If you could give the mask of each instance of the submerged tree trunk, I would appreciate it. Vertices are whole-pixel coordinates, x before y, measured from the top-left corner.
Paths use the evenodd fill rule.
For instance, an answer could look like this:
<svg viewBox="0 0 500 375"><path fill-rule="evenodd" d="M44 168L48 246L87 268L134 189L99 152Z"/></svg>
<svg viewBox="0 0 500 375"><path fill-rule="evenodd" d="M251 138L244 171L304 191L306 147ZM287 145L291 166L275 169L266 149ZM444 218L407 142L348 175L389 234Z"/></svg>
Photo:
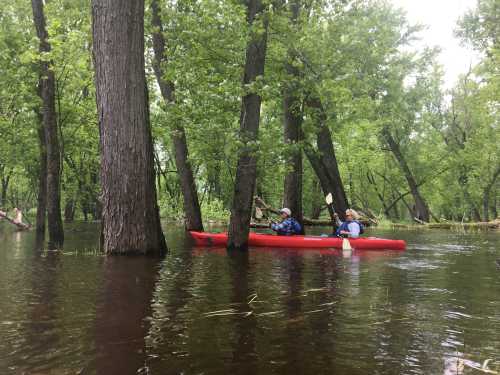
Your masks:
<svg viewBox="0 0 500 375"><path fill-rule="evenodd" d="M118 0L92 0L93 32L93 45L97 104L99 117L100 133L102 202L102 239L104 251L108 254L126 254L163 255L167 249L160 222L155 183L152 136L149 117L148 94L145 76L144 47L144 0L125 2Z"/></svg>
<svg viewBox="0 0 500 375"><path fill-rule="evenodd" d="M61 165L57 123L55 105L55 76L50 61L41 61L40 65L41 71L41 82L42 112L45 135L47 159L47 210L49 239L48 248L58 248L62 246L64 241L64 236L60 203L60 181ZM42 53L47 53L51 51L51 47L48 41L48 36L42 0L32 0L33 17L39 42L39 51Z"/></svg>
<svg viewBox="0 0 500 375"><path fill-rule="evenodd" d="M333 205L334 209L343 221L345 212L349 206L343 183L341 178L335 153L331 133L326 122L326 114L321 102L318 98L314 98L307 101L307 105L315 111L315 116L318 123L318 130L316 136L317 151L310 147L306 150L306 154L312 167L319 179L323 191L326 196L330 192L333 197ZM332 213L331 207L330 212Z"/></svg>
<svg viewBox="0 0 500 375"><path fill-rule="evenodd" d="M418 185L402 153L398 144L390 132L389 128L383 128L382 134L401 169L407 181L411 193L414 199L415 205L413 212L414 217L429 223L430 217L429 209L427 204L419 192Z"/></svg>
<svg viewBox="0 0 500 375"><path fill-rule="evenodd" d="M258 137L260 118L261 97L255 92L250 92L242 98L240 121L240 140L242 144L239 154L237 166L232 207L229 228L228 248L246 250L248 246L248 237L253 195L255 189L257 156L254 144ZM252 29L251 35L247 45L243 84L248 85L264 74L267 40L268 19L264 13L265 8L261 0L248 0L247 5L247 21ZM253 23L258 15L259 21L263 23L262 27Z"/></svg>
<svg viewBox="0 0 500 375"><path fill-rule="evenodd" d="M189 161L188 149L185 130L181 124L177 123L173 125L171 132L171 138L173 143L176 167L180 182L183 198L183 203L186 220L185 224L187 230L203 231L202 219L198 195L191 165ZM155 75L163 98L166 104L172 104L175 102L174 91L174 83L165 79L165 65L167 61L163 31L163 26L159 9L158 0L152 0L151 4L153 33L152 33L154 56L153 66Z"/></svg>
<svg viewBox="0 0 500 375"><path fill-rule="evenodd" d="M38 187L37 207L35 229L36 233L35 240L35 245L36 249L41 249L45 240L45 227L47 204L47 159L45 135L42 113L38 109L36 110L38 117L38 125L37 130L39 142L39 164Z"/></svg>

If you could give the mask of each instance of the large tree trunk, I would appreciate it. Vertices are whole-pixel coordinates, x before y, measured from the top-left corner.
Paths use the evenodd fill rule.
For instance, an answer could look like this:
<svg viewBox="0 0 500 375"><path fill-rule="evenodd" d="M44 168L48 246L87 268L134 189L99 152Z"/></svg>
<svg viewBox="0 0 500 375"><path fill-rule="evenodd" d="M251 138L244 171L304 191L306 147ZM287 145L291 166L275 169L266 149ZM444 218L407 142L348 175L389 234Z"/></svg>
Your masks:
<svg viewBox="0 0 500 375"><path fill-rule="evenodd" d="M49 239L48 248L58 248L62 246L64 241L64 234L61 214L60 199L60 183L61 163L56 114L55 105L55 76L50 61L41 61L41 93L43 110L42 111L46 145L47 159L47 206ZM51 47L48 41L48 37L43 6L43 0L32 0L33 17L39 42L39 51L42 53L50 53Z"/></svg>
<svg viewBox="0 0 500 375"><path fill-rule="evenodd" d="M202 219L198 195L191 165L189 161L187 141L184 127L180 123L174 124L170 133L174 148L175 162L183 196L183 203L186 220L185 224L187 230L203 231ZM167 61L163 31L163 26L159 9L158 0L151 0L153 34L152 32L154 56L153 65L156 78L164 101L168 104L172 104L175 102L174 91L174 83L165 79L165 65Z"/></svg>
<svg viewBox="0 0 500 375"><path fill-rule="evenodd" d="M389 128L383 128L382 134L401 169L407 181L411 193L414 199L415 204L415 208L413 211L413 216L421 220L429 223L430 217L429 209L427 204L419 192L418 185L402 153L398 144L390 132Z"/></svg>
<svg viewBox="0 0 500 375"><path fill-rule="evenodd" d="M312 98L305 103L314 110L316 120L318 124L318 130L316 135L317 151L309 147L305 152L315 172L318 177L323 191L326 196L330 192L333 197L333 202L334 208L337 212L343 221L345 212L349 206L343 183L341 178L335 153L331 133L326 122L326 114L321 102L318 98Z"/></svg>
<svg viewBox="0 0 500 375"><path fill-rule="evenodd" d="M36 249L42 249L45 239L45 227L47 204L47 159L45 135L42 113L37 108L36 112L38 116L38 125L37 130L39 142L39 164L38 187L37 207L35 229L36 233L35 240L35 245Z"/></svg>
<svg viewBox="0 0 500 375"><path fill-rule="evenodd" d="M256 168L257 158L254 143L258 138L258 133L260 118L261 97L256 92L251 92L242 97L240 121L240 140L242 144L239 154L236 173L233 200L229 228L228 248L246 250L248 246L248 237L253 197L256 179ZM253 30L247 45L243 84L247 85L255 81L257 77L264 75L264 70L266 53L268 20L264 13L264 6L260 0L248 0L247 5L247 21ZM263 23L262 28L254 26L254 20L260 14L259 21Z"/></svg>
<svg viewBox="0 0 500 375"><path fill-rule="evenodd" d="M102 202L102 234L103 250L108 254L126 254L163 255L167 249L160 222L155 183L152 136L149 117L148 94L145 76L144 49L144 0L129 1L125 2L118 0L92 0L93 32L93 46L97 104L99 117L100 135Z"/></svg>

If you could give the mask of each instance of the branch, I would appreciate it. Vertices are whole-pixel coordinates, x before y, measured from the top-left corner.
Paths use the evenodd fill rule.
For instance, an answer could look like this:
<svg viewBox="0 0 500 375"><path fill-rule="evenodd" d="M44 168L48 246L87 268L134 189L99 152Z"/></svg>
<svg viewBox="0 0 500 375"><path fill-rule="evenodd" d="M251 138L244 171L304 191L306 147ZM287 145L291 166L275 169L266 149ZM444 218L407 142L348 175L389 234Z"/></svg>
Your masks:
<svg viewBox="0 0 500 375"><path fill-rule="evenodd" d="M16 226L20 230L26 230L30 229L30 225L27 224L22 222L22 214L21 210L16 209L16 217L13 219L9 217L8 216L6 212L0 210L0 220L5 219L12 224Z"/></svg>

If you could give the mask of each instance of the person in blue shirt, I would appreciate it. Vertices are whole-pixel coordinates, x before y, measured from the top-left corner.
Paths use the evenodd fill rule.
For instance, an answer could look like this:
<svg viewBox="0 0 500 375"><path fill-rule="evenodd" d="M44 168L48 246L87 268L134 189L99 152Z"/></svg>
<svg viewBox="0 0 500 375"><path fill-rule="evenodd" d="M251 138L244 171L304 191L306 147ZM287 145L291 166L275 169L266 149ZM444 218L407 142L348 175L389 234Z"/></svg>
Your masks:
<svg viewBox="0 0 500 375"><path fill-rule="evenodd" d="M271 223L270 226L273 231L277 232L278 235L290 235L301 234L302 229L300 224L291 216L291 210L288 208L281 208L280 213L283 220L279 223Z"/></svg>
<svg viewBox="0 0 500 375"><path fill-rule="evenodd" d="M337 214L335 212L335 216L338 228L337 227L336 235L340 237L358 238L364 231L363 225L357 220L358 216L357 212L351 209L346 210L345 218L346 218L344 222L340 221Z"/></svg>

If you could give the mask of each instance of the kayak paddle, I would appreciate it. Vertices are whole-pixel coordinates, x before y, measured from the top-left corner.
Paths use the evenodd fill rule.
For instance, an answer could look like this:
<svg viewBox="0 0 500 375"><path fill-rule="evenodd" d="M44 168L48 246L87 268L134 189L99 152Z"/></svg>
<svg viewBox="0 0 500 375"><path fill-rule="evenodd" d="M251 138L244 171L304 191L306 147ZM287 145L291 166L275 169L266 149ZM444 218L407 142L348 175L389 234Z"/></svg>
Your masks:
<svg viewBox="0 0 500 375"><path fill-rule="evenodd" d="M333 197L331 193L328 193L325 198L325 203L326 201L327 205L331 207L334 214L336 213L334 208L332 204L333 202ZM344 237L342 243L342 250L345 251L350 251L353 249L352 248L348 239Z"/></svg>

